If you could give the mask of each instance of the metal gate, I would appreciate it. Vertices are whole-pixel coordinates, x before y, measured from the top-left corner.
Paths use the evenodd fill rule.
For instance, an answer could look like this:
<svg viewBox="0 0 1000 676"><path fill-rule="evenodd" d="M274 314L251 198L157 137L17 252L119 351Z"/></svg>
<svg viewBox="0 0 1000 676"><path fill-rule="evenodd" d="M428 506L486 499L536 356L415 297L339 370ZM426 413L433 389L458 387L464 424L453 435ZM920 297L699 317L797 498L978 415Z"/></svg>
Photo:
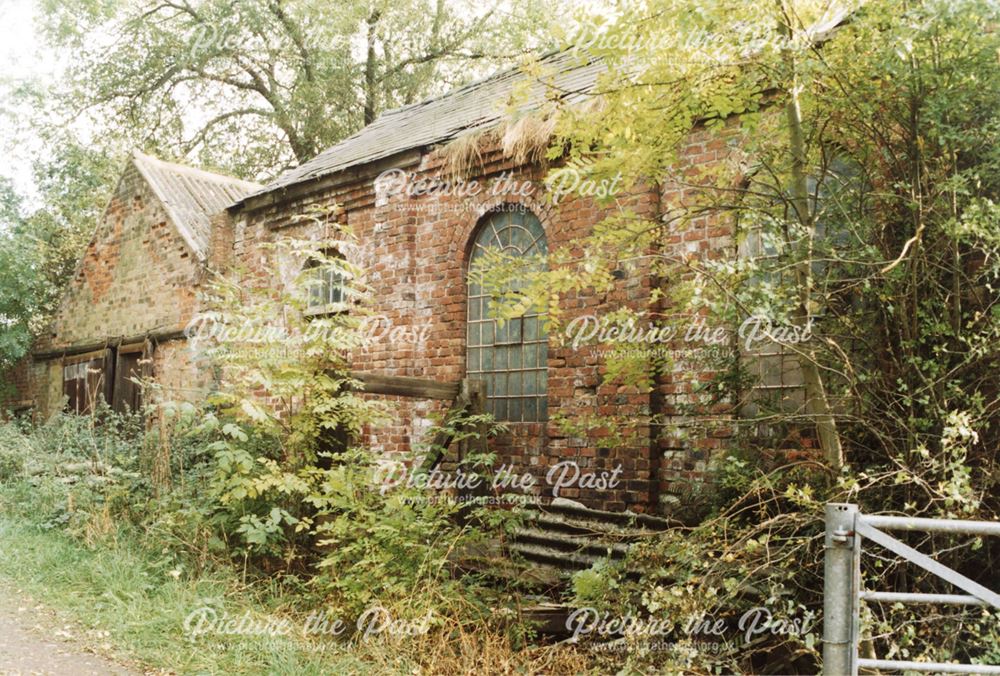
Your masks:
<svg viewBox="0 0 1000 676"><path fill-rule="evenodd" d="M1000 609L1000 595L986 588L880 530L899 530L1000 536L1000 522L970 521L870 515L862 514L854 504L832 503L826 505L826 521L824 583L823 675L828 676L856 676L860 667L900 671L904 670L943 673L1000 674L1000 666L865 659L858 658L859 622L859 607L862 600L878 602L903 603L985 605ZM967 594L935 594L865 591L860 588L860 561L863 537L868 539L910 562L949 582Z"/></svg>

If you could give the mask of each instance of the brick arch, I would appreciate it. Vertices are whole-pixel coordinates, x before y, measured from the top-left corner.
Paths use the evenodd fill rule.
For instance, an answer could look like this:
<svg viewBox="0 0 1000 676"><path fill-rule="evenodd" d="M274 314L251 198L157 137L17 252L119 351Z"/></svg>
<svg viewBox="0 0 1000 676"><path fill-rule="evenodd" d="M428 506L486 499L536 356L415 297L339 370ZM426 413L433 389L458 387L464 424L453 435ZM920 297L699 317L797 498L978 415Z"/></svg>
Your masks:
<svg viewBox="0 0 1000 676"><path fill-rule="evenodd" d="M459 270L459 284L464 301L463 327L468 320L467 278L471 256L479 230L491 212L503 205L519 205L530 211L541 223L550 251L554 226L554 209L552 205L533 196L512 198L508 196L496 196L481 200L474 210L469 210L476 215L466 220L457 237L452 244L453 255L458 258ZM463 350L465 346L465 335L463 330Z"/></svg>
<svg viewBox="0 0 1000 676"><path fill-rule="evenodd" d="M460 268L462 272L462 283L464 284L470 258L475 238L482 223L491 212L504 205L519 205L532 212L540 222L550 243L555 221L554 207L534 195L513 197L505 195L499 196L488 196L480 201L471 212L473 216L466 219L456 238L453 242L453 254L459 258Z"/></svg>

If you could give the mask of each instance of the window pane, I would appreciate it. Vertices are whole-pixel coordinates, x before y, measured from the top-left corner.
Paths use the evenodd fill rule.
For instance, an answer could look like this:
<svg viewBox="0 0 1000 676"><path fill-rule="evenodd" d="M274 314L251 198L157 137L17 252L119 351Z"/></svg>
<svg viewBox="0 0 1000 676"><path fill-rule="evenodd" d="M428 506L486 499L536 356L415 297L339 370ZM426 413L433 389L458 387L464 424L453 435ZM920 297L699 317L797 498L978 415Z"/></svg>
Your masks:
<svg viewBox="0 0 1000 676"><path fill-rule="evenodd" d="M489 297L483 296L479 298L479 301L482 305L481 312L481 319L493 319L493 309L491 301Z"/></svg>
<svg viewBox="0 0 1000 676"><path fill-rule="evenodd" d="M521 399L511 399L508 403L508 419L511 421L521 421Z"/></svg>
<svg viewBox="0 0 1000 676"><path fill-rule="evenodd" d="M517 372L508 373L508 394L512 396L518 396L522 393L520 380L521 374Z"/></svg>
<svg viewBox="0 0 1000 676"><path fill-rule="evenodd" d="M345 278L338 273L334 273L334 277L331 283L331 302L336 303L342 303L344 300L344 294Z"/></svg>
<svg viewBox="0 0 1000 676"><path fill-rule="evenodd" d="M509 342L514 343L521 343L521 329L522 319L520 318L509 321L509 328L508 332Z"/></svg>
<svg viewBox="0 0 1000 676"><path fill-rule="evenodd" d="M491 320L490 299L483 297L481 286L469 282L467 314L469 325L467 349L467 372L476 374L487 383L488 408L498 420L515 422L541 419L542 412L539 395L544 394L545 376L538 370L546 365L547 347L542 323L536 314L505 321L502 326ZM500 248L509 256L531 256L545 250L544 230L536 217L525 209L493 213L481 226L473 246L472 261L481 257L488 248ZM526 279L511 280L509 290L518 288Z"/></svg>
<svg viewBox="0 0 1000 676"><path fill-rule="evenodd" d="M503 322L502 326L500 322L497 322L496 327L496 331L495 344L504 344L509 342L508 338L509 332L510 322Z"/></svg>
<svg viewBox="0 0 1000 676"><path fill-rule="evenodd" d="M523 403L523 416L525 421L534 421L538 419L537 408L537 400L534 398L526 398Z"/></svg>
<svg viewBox="0 0 1000 676"><path fill-rule="evenodd" d="M782 361L780 355L769 355L760 357L762 369L762 379L765 384L778 385L782 384Z"/></svg>
<svg viewBox="0 0 1000 676"><path fill-rule="evenodd" d="M522 252L526 252L531 245L534 239L528 230L519 226L515 226L511 228L512 234L511 244Z"/></svg>
<svg viewBox="0 0 1000 676"><path fill-rule="evenodd" d="M345 302L345 295L346 277L337 266L329 262L311 261L309 270L305 274L305 282L308 287L306 296L308 310L324 309L333 304L340 304ZM343 259L337 251L327 251L322 253L328 258Z"/></svg>
<svg viewBox="0 0 1000 676"><path fill-rule="evenodd" d="M532 316L533 317L527 317L523 320L524 324L523 329L525 341L533 341L538 339L537 330L537 325L538 321L536 317Z"/></svg>
<svg viewBox="0 0 1000 676"><path fill-rule="evenodd" d="M527 372L524 374L525 384L524 393L533 395L537 393L536 381L536 377L535 372Z"/></svg>
<svg viewBox="0 0 1000 676"><path fill-rule="evenodd" d="M522 347L515 345L509 349L508 364L509 368L514 369L520 369L521 365Z"/></svg>

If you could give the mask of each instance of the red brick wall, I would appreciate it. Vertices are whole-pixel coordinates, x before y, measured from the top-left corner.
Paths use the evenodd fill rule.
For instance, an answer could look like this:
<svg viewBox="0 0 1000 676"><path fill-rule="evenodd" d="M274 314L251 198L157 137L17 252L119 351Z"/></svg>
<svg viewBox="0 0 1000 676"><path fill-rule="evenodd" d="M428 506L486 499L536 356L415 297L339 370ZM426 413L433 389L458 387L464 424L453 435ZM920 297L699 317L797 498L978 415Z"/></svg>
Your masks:
<svg viewBox="0 0 1000 676"><path fill-rule="evenodd" d="M194 254L169 220L163 206L131 162L120 179L102 220L77 267L49 332L39 337L34 348L40 350L67 347L148 333L156 333L185 328L195 309L198 291L203 283L204 273ZM208 375L192 371L186 350L164 345L154 360L154 377L168 383L163 396L189 399L198 397ZM26 387L36 398L39 417L46 417L57 410L61 383L55 383L56 373L48 368L51 362L41 362L32 367L33 375Z"/></svg>
<svg viewBox="0 0 1000 676"><path fill-rule="evenodd" d="M573 246L609 213L587 198L565 198L555 205L543 201L539 167L514 167L496 151L486 154L485 169L474 179L488 188L474 197L376 195L371 177L293 201L235 215L235 258L261 284L292 278L295 271L283 269L259 244L279 237L322 238L318 225L289 224L289 219L312 204L340 204L343 218L361 241L357 250L344 253L365 271L375 299L375 313L387 317L394 326L428 326L428 340L421 345L378 343L354 356L356 368L385 374L422 377L445 381L459 380L465 374L466 282L469 249L481 216L502 203L522 203L538 216L546 232L549 250ZM510 423L511 432L493 444L501 462L513 465L515 473L532 472L538 479L538 490L548 489L543 477L549 467L563 460L575 460L585 472L622 468L623 480L614 490L568 489L560 495L595 507L647 511L656 504L656 484L649 429L641 424L650 414L651 394L615 385L600 385L604 364L587 350L557 345L550 335L548 382L549 413L571 417L612 413L639 419L639 440L633 447L613 449L603 445L602 438L566 438L553 423ZM367 442L388 453L404 451L426 426L432 403L400 401L395 424L386 429L372 430ZM568 302L567 321L579 314L600 314L606 307L626 303L640 308L648 301L652 278L641 269L627 276L608 297L586 296ZM490 194L489 183L510 170L515 180L535 180L538 191L531 197ZM619 203L647 216L656 216L660 196L654 187L645 187L619 197ZM445 174L440 153L423 154L417 165L406 168L428 178Z"/></svg>
<svg viewBox="0 0 1000 676"><path fill-rule="evenodd" d="M193 312L201 271L194 254L176 231L160 203L134 165L130 164L121 178L98 229L86 250L63 300L49 339L53 346L73 345L108 336L129 336L141 333L183 328Z"/></svg>
<svg viewBox="0 0 1000 676"><path fill-rule="evenodd" d="M34 406L36 396L30 359L24 359L0 375L0 419L10 411L17 410L26 405Z"/></svg>
<svg viewBox="0 0 1000 676"><path fill-rule="evenodd" d="M663 434L657 436L655 455L658 459L659 511L682 516L694 497L703 497L704 482L711 474L713 462L725 448L732 433L733 411L728 404L712 404L702 387L715 375L699 340L686 340L687 327L700 320L708 331L720 328L731 331L733 327L721 325L719 318L703 314L685 317L682 324L685 329L671 346L674 361L672 370L658 379L654 396L656 409L663 415ZM694 213L696 217L674 222L664 231L663 254L674 259L691 263L676 281L689 282L695 279L693 268L698 262L736 256L736 225L731 215L711 207L712 196L719 197L724 203L730 198L722 193L697 189L698 185L715 185L726 172L734 184L742 179L738 162L741 157L738 119L734 118L723 127L715 130L695 129L680 152L681 161L661 185L662 210L666 213Z"/></svg>
<svg viewBox="0 0 1000 676"><path fill-rule="evenodd" d="M261 245L281 237L322 239L330 235L312 220L293 221L311 205L339 205L338 220L351 226L360 243L342 252L366 273L376 311L392 326L426 330L427 340L423 343L378 341L353 356L356 368L377 373L455 381L465 376L466 276L470 246L482 216L503 203L519 203L530 209L543 223L550 251L566 247L579 257L580 243L611 211L586 198L566 197L554 205L544 199L541 167L514 166L495 148L485 154L482 172L470 178L486 188L478 195L418 196L376 194L375 175L395 165L388 161L355 178L300 198L287 198L262 208L233 213L233 223L216 218L210 260L217 269L233 263L250 272L246 282L268 287L290 283L299 270ZM560 496L609 510L676 511L678 498L708 474L712 457L725 445L730 421L728 409L699 409L696 385L711 376L683 344L674 345L678 358L674 371L659 378L651 392L600 382L607 369L602 355L561 343L550 335L548 358L548 423L510 423L510 432L493 443L499 462L536 477L536 492L551 498L545 475L554 464L571 459L585 472L621 470L621 482L613 489L566 488ZM48 343L62 346L104 338L185 326L193 311L203 274L134 167L124 174L103 224L84 257ZM617 197L617 205L652 218L693 197L685 182L696 179L700 168L726 161L732 151L733 127L720 132L695 131L684 150L676 176L658 186L642 186ZM708 214L669 231L660 246L666 256L710 257L728 255L734 250L732 223ZM609 294L584 294L565 303L565 322L585 313L598 315L623 305L646 309L653 285L669 285L672 281L654 279L645 263L626 273ZM398 399L393 424L368 431L366 442L385 453L402 453L424 435L441 403ZM155 374L174 396L197 399L206 374L193 365L183 343L161 346L155 359ZM582 437L566 436L551 419L558 414L571 420L586 416L625 416L636 423L633 441L617 448L608 442L609 430L596 430ZM429 179L445 175L442 154L433 152L410 157L402 168ZM509 171L511 180L534 182L531 195L491 194L491 186ZM665 435L648 423L654 414L687 434Z"/></svg>

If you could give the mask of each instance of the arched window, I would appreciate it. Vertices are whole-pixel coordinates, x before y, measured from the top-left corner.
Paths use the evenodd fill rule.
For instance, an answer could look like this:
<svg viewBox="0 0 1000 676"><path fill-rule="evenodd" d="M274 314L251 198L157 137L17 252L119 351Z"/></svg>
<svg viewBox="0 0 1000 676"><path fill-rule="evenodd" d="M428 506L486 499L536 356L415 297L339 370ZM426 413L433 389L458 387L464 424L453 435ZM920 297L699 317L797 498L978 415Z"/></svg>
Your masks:
<svg viewBox="0 0 1000 676"><path fill-rule="evenodd" d="M543 421L547 419L547 336L540 316L533 310L500 326L490 313L490 299L479 285L470 278L468 285L467 354L467 376L485 381L486 385L488 410L497 420L513 422ZM497 249L507 255L522 257L543 255L547 250L545 234L539 219L526 209L510 211L497 211L488 215L477 232L470 258L470 266L482 257L488 249Z"/></svg>

